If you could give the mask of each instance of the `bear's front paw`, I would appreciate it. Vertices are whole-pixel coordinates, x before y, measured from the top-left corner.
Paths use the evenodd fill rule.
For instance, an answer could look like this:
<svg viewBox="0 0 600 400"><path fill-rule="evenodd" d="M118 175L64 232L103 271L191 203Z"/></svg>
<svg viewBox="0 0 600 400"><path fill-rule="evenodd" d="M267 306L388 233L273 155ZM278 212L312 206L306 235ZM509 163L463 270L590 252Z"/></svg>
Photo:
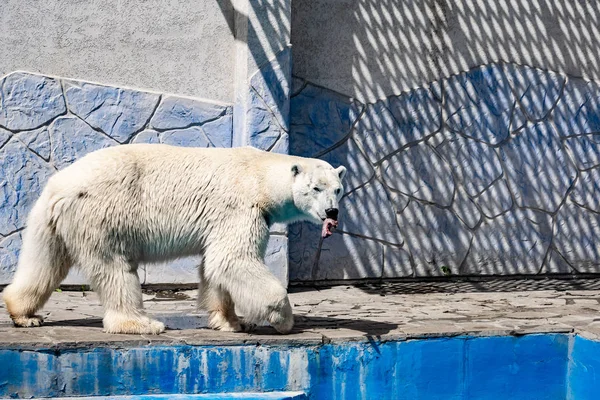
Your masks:
<svg viewBox="0 0 600 400"><path fill-rule="evenodd" d="M38 327L43 325L43 318L40 316L35 315L33 316L29 316L15 317L13 318L13 322L16 327Z"/></svg>
<svg viewBox="0 0 600 400"><path fill-rule="evenodd" d="M115 334L146 334L157 335L165 331L165 325L161 322L145 316L134 316L130 317L122 314L114 314L105 316L104 321L104 332Z"/></svg>
<svg viewBox="0 0 600 400"><path fill-rule="evenodd" d="M244 321L242 317L240 324L241 324L242 331L246 333L251 333L257 328L257 324L251 322L245 321Z"/></svg>
<svg viewBox="0 0 600 400"><path fill-rule="evenodd" d="M277 319L269 323L280 333L283 334L289 334L293 328L294 324L294 320L292 315L290 318L284 319Z"/></svg>
<svg viewBox="0 0 600 400"><path fill-rule="evenodd" d="M158 335L159 334L165 332L166 328L165 324L157 320L149 319L150 323L146 326L146 334Z"/></svg>
<svg viewBox="0 0 600 400"><path fill-rule="evenodd" d="M268 319L269 323L281 334L288 334L292 329L294 325L294 319L291 306L287 300L281 309L272 312Z"/></svg>

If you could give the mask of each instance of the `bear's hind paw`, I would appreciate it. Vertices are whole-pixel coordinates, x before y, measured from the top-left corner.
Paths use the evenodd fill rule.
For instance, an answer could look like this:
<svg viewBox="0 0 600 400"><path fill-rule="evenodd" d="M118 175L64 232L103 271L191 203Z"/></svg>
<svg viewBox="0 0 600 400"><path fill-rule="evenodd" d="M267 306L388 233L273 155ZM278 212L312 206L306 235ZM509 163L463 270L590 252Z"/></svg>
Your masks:
<svg viewBox="0 0 600 400"><path fill-rule="evenodd" d="M104 319L104 332L115 334L146 334L157 335L164 332L166 330L164 323L147 317L134 317L128 318L123 316L121 317L110 317Z"/></svg>
<svg viewBox="0 0 600 400"><path fill-rule="evenodd" d="M40 316L35 315L33 316L29 316L15 317L13 318L13 322L16 327L38 327L43 325L43 318Z"/></svg>

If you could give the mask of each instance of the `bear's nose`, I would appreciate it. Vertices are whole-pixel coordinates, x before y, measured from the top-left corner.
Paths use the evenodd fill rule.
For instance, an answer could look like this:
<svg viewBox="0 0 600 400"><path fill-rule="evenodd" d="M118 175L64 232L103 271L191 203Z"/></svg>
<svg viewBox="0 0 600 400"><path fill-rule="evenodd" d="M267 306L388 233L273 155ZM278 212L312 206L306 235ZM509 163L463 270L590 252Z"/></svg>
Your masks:
<svg viewBox="0 0 600 400"><path fill-rule="evenodd" d="M336 208L330 208L325 210L327 218L330 218L334 220L337 220L338 216L338 209Z"/></svg>

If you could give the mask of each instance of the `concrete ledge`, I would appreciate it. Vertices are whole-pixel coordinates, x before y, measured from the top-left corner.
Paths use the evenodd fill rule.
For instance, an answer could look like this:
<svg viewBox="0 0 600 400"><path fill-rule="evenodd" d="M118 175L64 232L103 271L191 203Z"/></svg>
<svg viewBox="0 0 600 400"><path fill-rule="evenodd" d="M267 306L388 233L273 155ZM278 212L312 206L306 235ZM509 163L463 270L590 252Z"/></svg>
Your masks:
<svg viewBox="0 0 600 400"><path fill-rule="evenodd" d="M219 332L207 329L207 315L196 310L196 291L148 291L144 296L144 303L148 313L163 321L169 330L160 336L110 335L102 332L102 308L94 292L55 292L41 313L46 318L45 324L42 328L20 329L14 328L4 308L4 304L0 301L0 349L62 349L108 347L131 347L153 345L314 345L355 341L390 341L453 336L514 336L536 333L576 333L595 339L600 332L600 322L596 321L600 313L600 279L564 281L506 281L502 280L482 282L408 282L369 284L323 288L291 288L290 293L296 320L296 325L291 335L279 335L270 327L263 325L250 334Z"/></svg>
<svg viewBox="0 0 600 400"><path fill-rule="evenodd" d="M144 294L145 306L149 313L165 322L169 330L160 336L109 335L102 332L102 308L93 292L55 292L42 313L47 323L42 328L18 329L13 327L6 313L0 310L0 363L13 367L0 369L0 395L18 397L137 395L168 393L238 393L284 391L301 391L310 399L348 398L347 393L356 393L356 398L375 398L401 392L407 398L483 398L479 394L513 399L558 398L566 393L579 400L594 391L598 380L596 354L600 354L600 321L600 290L581 290L585 287L597 288L598 281L545 282L544 286L526 281L507 285L500 281L465 285L450 283L389 283L323 288L292 288L290 295L296 318L296 325L291 335L280 335L266 325L251 334L218 332L206 329L206 315L196 312L196 291L155 291ZM524 382L541 382L546 397L536 396L540 389ZM426 384L440 374L444 376L442 385ZM443 397L444 392L460 397ZM463 397L459 388L468 388Z"/></svg>

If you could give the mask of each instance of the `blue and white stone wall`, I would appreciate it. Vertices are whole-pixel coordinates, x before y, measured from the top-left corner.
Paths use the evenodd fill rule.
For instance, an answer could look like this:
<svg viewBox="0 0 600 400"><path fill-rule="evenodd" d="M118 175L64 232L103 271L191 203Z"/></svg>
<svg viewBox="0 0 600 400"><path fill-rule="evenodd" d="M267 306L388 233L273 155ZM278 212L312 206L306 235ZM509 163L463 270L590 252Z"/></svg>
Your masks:
<svg viewBox="0 0 600 400"><path fill-rule="evenodd" d="M44 349L0 348L0 362L11 367L0 370L0 395L4 398L89 398L111 395L100 399L123 399L115 396L131 396L139 399L166 398L194 398L198 394L204 399L277 399L277 391L300 391L297 400L384 399L413 400L447 399L480 400L500 399L525 400L575 399L580 400L596 399L600 362L600 342L581 337L562 334L481 337L467 336L404 340L383 340L370 336L363 341L323 343L314 336L303 337L304 342L271 344L251 343L204 345L175 344L128 347L121 343L117 346L63 348L49 345Z"/></svg>
<svg viewBox="0 0 600 400"><path fill-rule="evenodd" d="M600 100L600 84L524 66L508 63L484 65L423 87L371 103L363 103L299 78L292 81L290 152L298 155L316 157L348 167L349 171L340 213L339 231L319 247L319 227L299 223L290 229L290 281L418 277L457 275L491 275L600 273Z"/></svg>
<svg viewBox="0 0 600 400"><path fill-rule="evenodd" d="M132 143L163 143L180 146L207 147L231 147L233 140L233 105L120 88L26 73L16 72L0 79L0 215L0 284L9 283L16 265L21 245L21 237L28 213L50 176L88 153L101 148ZM196 267L198 260L192 258L158 265L144 266L139 273L143 283L166 284L192 283L197 281ZM287 262L287 251L285 234L279 226L274 231L282 233L273 237L268 247L267 262L277 275L286 280ZM74 284L85 283L87 279L75 272L68 277L65 283ZM287 153L287 140L285 148L279 143L278 148Z"/></svg>

